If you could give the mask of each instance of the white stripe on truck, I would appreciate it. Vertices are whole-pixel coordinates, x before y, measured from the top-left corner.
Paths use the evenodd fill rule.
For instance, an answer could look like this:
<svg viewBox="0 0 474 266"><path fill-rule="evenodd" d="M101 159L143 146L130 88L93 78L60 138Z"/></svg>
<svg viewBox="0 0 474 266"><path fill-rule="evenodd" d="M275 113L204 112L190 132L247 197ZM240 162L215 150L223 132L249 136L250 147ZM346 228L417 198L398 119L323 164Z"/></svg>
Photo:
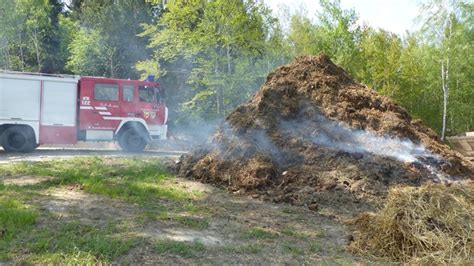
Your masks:
<svg viewBox="0 0 474 266"><path fill-rule="evenodd" d="M123 120L128 118L130 117L102 117L106 120Z"/></svg>

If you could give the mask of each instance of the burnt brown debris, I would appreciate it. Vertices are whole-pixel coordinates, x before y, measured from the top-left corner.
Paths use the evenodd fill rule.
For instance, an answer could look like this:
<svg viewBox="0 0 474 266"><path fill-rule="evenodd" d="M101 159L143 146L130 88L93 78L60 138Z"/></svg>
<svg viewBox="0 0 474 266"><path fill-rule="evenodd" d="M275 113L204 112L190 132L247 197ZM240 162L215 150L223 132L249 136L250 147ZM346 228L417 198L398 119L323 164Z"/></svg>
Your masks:
<svg viewBox="0 0 474 266"><path fill-rule="evenodd" d="M180 175L223 186L233 191L245 192L253 196L277 202L288 202L296 205L315 206L321 211L337 217L350 217L357 213L379 206L387 195L389 188L399 184L418 186L425 183L446 182L473 178L474 172L472 164L439 140L435 132L425 126L418 120L413 120L407 111L388 98L357 82L325 55L299 57L294 62L278 68L269 75L265 83L250 101L240 106L233 111L206 145L181 158L178 169Z"/></svg>

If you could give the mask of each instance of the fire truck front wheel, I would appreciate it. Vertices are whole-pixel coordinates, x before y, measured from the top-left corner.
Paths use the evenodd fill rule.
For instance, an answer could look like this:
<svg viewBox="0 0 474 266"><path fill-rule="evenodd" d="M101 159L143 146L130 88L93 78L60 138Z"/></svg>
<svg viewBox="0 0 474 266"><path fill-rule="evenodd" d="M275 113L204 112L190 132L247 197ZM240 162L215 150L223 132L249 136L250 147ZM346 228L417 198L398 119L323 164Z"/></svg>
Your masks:
<svg viewBox="0 0 474 266"><path fill-rule="evenodd" d="M4 149L8 152L31 152L37 147L33 130L27 126L11 126L4 131L1 137L1 142Z"/></svg>
<svg viewBox="0 0 474 266"><path fill-rule="evenodd" d="M143 151L147 144L146 140L140 132L133 128L128 128L120 135L119 140L119 144L122 149L127 152L139 152Z"/></svg>

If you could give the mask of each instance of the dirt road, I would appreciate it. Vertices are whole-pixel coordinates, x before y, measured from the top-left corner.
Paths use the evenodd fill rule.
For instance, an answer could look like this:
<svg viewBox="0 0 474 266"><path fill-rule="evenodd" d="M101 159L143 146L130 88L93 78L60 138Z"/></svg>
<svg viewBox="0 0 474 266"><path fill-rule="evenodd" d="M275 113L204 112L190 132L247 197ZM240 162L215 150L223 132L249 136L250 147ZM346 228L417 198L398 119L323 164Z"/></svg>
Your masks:
<svg viewBox="0 0 474 266"><path fill-rule="evenodd" d="M55 147L41 147L31 153L8 153L0 148L0 164L7 164L12 162L29 161L41 161L57 159L69 159L77 157L94 156L121 157L131 156L136 157L140 157L142 156L147 158L156 157L176 157L176 158L185 153L185 151L171 151L149 150L139 153L125 153L119 150L113 149L85 148Z"/></svg>

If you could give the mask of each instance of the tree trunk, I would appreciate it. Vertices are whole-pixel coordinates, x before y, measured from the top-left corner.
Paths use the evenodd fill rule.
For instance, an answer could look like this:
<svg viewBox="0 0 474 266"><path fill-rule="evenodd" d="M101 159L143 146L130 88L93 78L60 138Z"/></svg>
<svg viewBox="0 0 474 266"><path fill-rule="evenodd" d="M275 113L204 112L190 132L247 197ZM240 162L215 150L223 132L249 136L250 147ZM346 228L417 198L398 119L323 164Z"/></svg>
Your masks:
<svg viewBox="0 0 474 266"><path fill-rule="evenodd" d="M217 95L216 93L216 98L217 116L220 117L221 111L221 103L220 98L221 100L221 95L222 91L221 90L221 86L220 86L216 84L217 88L216 89ZM219 75L218 63L218 59L216 57L215 61L214 72L216 81Z"/></svg>
<svg viewBox="0 0 474 266"><path fill-rule="evenodd" d="M110 58L110 74L113 79L114 76L114 69L113 60L113 56L111 53Z"/></svg>
<svg viewBox="0 0 474 266"><path fill-rule="evenodd" d="M443 141L445 140L446 128L447 107L448 103L449 88L447 84L448 78L448 73L446 69L445 71L444 61L442 61L441 70L442 83L443 97L443 108L442 121L441 140Z"/></svg>
<svg viewBox="0 0 474 266"><path fill-rule="evenodd" d="M443 110L442 125L441 140L444 141L446 136L446 123L447 111L449 92L449 79L450 57L450 49L452 34L452 21L451 17L448 17L448 24L449 22L448 28L449 30L447 40L448 44L447 45L446 68L444 66L444 60L442 63L442 74L443 96Z"/></svg>
<svg viewBox="0 0 474 266"><path fill-rule="evenodd" d="M6 65L6 69L11 69L11 62L9 50L9 43L7 38L4 50L5 52L4 56L5 56Z"/></svg>
<svg viewBox="0 0 474 266"><path fill-rule="evenodd" d="M227 45L226 50L227 68L227 75L229 78L232 71L232 65L231 58L232 60L230 53L230 47L231 46ZM222 114L225 119L226 114L225 97L225 92L223 89L222 94L222 104L223 114Z"/></svg>
<svg viewBox="0 0 474 266"><path fill-rule="evenodd" d="M24 60L23 45L22 38L22 34L20 31L19 35L20 45L20 54L21 68L23 72L24 70Z"/></svg>
<svg viewBox="0 0 474 266"><path fill-rule="evenodd" d="M39 43L37 35L37 30L38 29L34 28L32 39L35 48L36 58L37 62L38 72L41 72L41 62L39 48Z"/></svg>

